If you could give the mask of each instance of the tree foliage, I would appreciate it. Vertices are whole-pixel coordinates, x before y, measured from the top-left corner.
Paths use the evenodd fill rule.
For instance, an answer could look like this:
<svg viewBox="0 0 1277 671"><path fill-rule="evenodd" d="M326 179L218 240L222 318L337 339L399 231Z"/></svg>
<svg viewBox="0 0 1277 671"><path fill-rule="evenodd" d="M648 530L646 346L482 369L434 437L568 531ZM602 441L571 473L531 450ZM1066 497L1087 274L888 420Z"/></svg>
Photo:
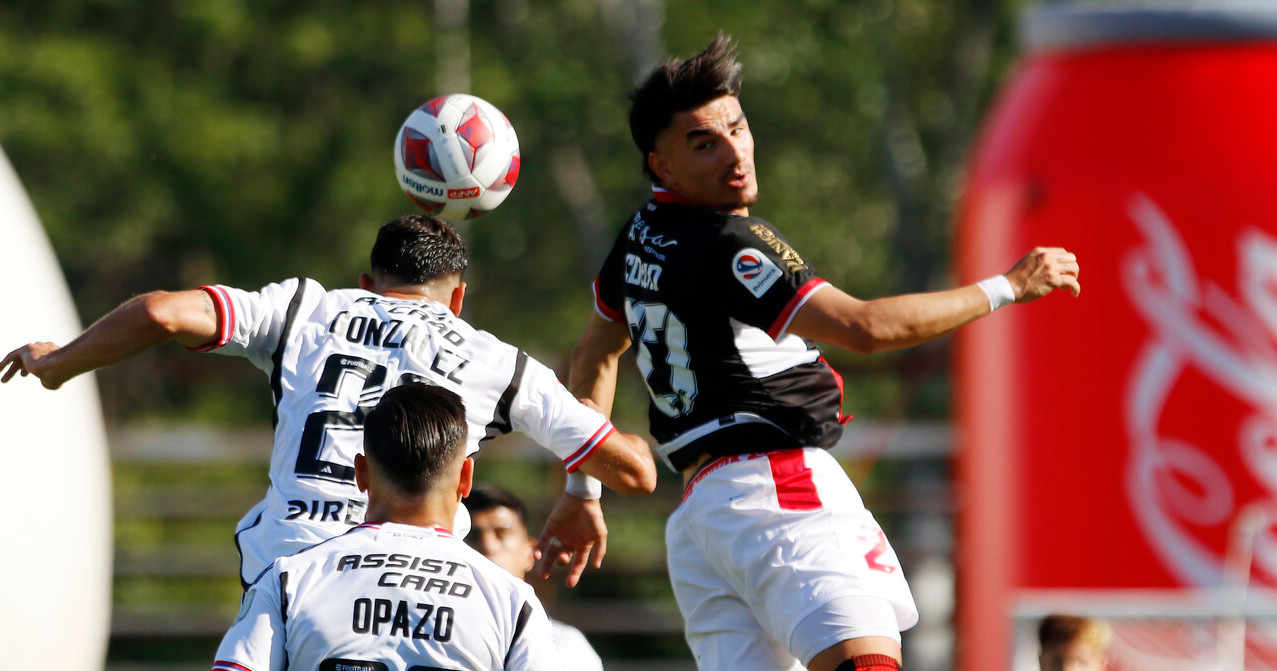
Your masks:
<svg viewBox="0 0 1277 671"><path fill-rule="evenodd" d="M776 0L663 3L658 0L383 0L379 2L256 0L9 0L0 7L0 142L30 193L58 253L82 317L88 323L130 295L155 288L178 289L216 282L249 288L303 274L332 287L354 283L378 224L413 208L396 187L390 154L394 133L411 109L460 81L452 69L468 44L468 90L503 109L519 132L524 162L518 185L501 209L459 227L472 248L468 318L560 368L590 308L589 281L619 225L647 192L626 125L626 94L637 76L662 56L693 54L721 30L737 38L745 68L744 104L756 137L762 198L754 213L774 221L827 278L855 295L868 297L946 285L952 206L961 184L961 168L981 114L1016 53L1012 27L1020 3L934 0ZM107 371L100 378L110 418L172 415L238 421L268 418L265 386L256 372L171 347ZM859 397L852 413L943 413L943 347L863 360L833 355ZM443 25L441 10L460 2L467 24ZM633 391L622 413L642 414Z"/></svg>

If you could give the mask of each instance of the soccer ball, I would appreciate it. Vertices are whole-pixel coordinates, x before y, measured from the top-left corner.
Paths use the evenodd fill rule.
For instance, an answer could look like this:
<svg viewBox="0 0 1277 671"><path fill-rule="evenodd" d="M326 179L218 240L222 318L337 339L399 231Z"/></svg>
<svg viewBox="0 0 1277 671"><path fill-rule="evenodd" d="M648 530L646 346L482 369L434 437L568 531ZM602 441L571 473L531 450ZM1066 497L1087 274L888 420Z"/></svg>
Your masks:
<svg viewBox="0 0 1277 671"><path fill-rule="evenodd" d="M419 207L444 219L457 220L477 217L497 207L509 194L516 182L520 167L520 153L515 130L503 113L493 105L477 97L464 94L451 94L432 99L411 113L401 126L395 141L394 158L397 178L401 188Z"/></svg>

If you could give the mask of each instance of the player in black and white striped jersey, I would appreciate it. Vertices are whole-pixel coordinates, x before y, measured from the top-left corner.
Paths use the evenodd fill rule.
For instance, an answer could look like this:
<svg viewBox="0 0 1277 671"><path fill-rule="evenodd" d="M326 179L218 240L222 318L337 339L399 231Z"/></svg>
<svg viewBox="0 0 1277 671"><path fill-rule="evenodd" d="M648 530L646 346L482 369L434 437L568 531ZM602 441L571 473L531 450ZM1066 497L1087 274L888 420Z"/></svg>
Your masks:
<svg viewBox="0 0 1277 671"><path fill-rule="evenodd" d="M465 457L466 411L458 395L434 385L409 383L388 391L366 417L363 454L355 455L356 482L368 492L368 521L337 537L275 561L247 591L239 615L219 646L213 671L281 671L288 668L327 671L367 671L397 669L502 669L506 671L557 671L565 668L551 637L550 622L531 588L476 552L446 529L473 483L473 460Z"/></svg>
<svg viewBox="0 0 1277 671"><path fill-rule="evenodd" d="M598 499L597 483L583 478L586 473L622 493L647 492L655 486L655 468L645 440L616 430L599 411L575 400L547 366L460 318L468 260L462 239L447 223L428 215L410 215L382 225L372 251L370 272L361 276L359 289L326 290L312 279L294 278L252 292L219 285L181 292L153 292L128 300L64 347L41 341L16 349L0 363L4 382L18 372L36 375L46 387L56 388L72 377L130 357L172 339L192 349L245 357L270 377L275 403L275 437L268 493L237 525L236 540L241 556L241 578L246 586L274 559L336 535L363 521L365 498L354 485L353 458L358 451L363 417L387 389L409 381L424 381L450 389L463 397L467 411L467 454L475 454L489 439L513 431L523 432L561 458L569 472L570 495ZM586 514L547 523L572 559L568 582L573 585L592 554L597 566L607 537L600 507L593 501ZM463 536L469 519L462 512L453 531Z"/></svg>

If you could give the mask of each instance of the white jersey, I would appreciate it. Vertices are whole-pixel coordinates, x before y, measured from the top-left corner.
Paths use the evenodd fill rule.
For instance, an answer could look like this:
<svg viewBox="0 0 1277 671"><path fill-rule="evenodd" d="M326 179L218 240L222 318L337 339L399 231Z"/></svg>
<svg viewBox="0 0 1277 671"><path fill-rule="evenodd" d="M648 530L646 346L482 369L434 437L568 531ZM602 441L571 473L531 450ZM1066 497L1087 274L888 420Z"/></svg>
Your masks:
<svg viewBox="0 0 1277 671"><path fill-rule="evenodd" d="M217 650L213 671L281 671L289 668L322 671L559 671L564 668L553 642L550 623L532 589L443 529L383 523L361 525L342 535L291 556L278 559L244 595L239 615Z"/></svg>
<svg viewBox="0 0 1277 671"><path fill-rule="evenodd" d="M579 629L565 623L551 619L552 635L564 668L573 671L603 671L602 661L585 636Z"/></svg>
<svg viewBox="0 0 1277 671"><path fill-rule="evenodd" d="M241 577L246 586L273 560L341 533L363 520L366 498L354 484L353 457L362 450L363 419L387 389L412 380L438 385L457 393L465 404L468 428L467 455L472 455L496 436L519 430L561 458L569 471L573 471L615 430L603 415L579 403L548 367L484 331L477 330L439 303L391 298L357 289L327 291L312 279L292 279L251 292L224 286L201 287L214 299L219 319L219 336L200 350L245 357L270 376L275 405L275 434L267 496L241 520L235 536L242 558Z"/></svg>

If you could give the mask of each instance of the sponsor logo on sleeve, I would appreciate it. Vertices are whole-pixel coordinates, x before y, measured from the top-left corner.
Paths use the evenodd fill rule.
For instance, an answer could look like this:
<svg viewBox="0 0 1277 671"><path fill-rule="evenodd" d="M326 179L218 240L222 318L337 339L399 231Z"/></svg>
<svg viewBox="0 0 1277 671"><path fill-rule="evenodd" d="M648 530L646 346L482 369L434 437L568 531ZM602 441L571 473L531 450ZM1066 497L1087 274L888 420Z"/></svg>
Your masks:
<svg viewBox="0 0 1277 671"><path fill-rule="evenodd" d="M808 266L798 252L778 237L772 230L761 224L754 224L749 228L763 243L770 248L784 260L786 266L791 273L806 269Z"/></svg>
<svg viewBox="0 0 1277 671"><path fill-rule="evenodd" d="M236 617L234 622L238 623L249 613L256 594L256 588L251 588L245 595L242 600L240 609Z"/></svg>
<svg viewBox="0 0 1277 671"><path fill-rule="evenodd" d="M769 290L782 275L781 271L770 259L757 249L747 248L737 252L732 262L732 270L737 280L755 297L761 297Z"/></svg>

